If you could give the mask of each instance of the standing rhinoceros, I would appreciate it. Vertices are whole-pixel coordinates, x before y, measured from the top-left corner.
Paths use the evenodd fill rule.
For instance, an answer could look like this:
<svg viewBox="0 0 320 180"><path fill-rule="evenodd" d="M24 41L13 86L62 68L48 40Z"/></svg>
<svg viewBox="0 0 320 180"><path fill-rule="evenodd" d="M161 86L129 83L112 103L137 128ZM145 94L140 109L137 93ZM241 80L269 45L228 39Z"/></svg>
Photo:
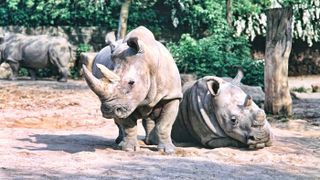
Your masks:
<svg viewBox="0 0 320 180"><path fill-rule="evenodd" d="M67 66L71 57L71 47L69 43L65 38L59 37L51 37L46 35L32 36L27 36L20 34L6 34L2 39L2 43L0 46L0 64L3 62L7 62L10 66L12 70L12 74L11 79L16 80L18 73L20 67L24 67L28 69L32 80L35 80L36 78L35 70L42 68L53 68L57 69L60 75L58 81L64 82L67 81L68 71Z"/></svg>
<svg viewBox="0 0 320 180"><path fill-rule="evenodd" d="M221 78L213 76L206 76L192 83L186 83L183 87L183 94L184 98L180 104L179 112L172 129L172 137L175 142L194 142L199 143L207 147L212 148L230 146L240 147L259 148L271 145L272 135L269 123L266 119L265 112L261 109L253 102L252 98L248 95L239 87L240 81L243 75L241 71L239 71L237 76L230 83Z"/></svg>
<svg viewBox="0 0 320 180"><path fill-rule="evenodd" d="M158 150L162 150L168 153L174 152L175 148L171 139L171 129L177 115L180 101L182 97L181 84L178 69L169 51L159 42L155 40L153 33L144 27L139 27L129 32L125 39L113 42L98 53L92 65L92 73L83 65L85 78L89 86L92 90L99 98L101 102L101 109L102 113L105 118L114 118L116 123L124 130L124 137L120 144L123 150L134 150L138 148L137 137L137 119L150 117L156 122L156 126L155 130L159 140L158 145Z"/></svg>

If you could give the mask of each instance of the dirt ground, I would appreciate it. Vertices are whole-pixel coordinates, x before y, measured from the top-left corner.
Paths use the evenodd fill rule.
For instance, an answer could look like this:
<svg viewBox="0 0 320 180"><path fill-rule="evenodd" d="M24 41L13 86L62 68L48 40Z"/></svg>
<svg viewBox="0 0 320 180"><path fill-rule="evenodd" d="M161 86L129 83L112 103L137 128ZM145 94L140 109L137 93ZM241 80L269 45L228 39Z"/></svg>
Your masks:
<svg viewBox="0 0 320 180"><path fill-rule="evenodd" d="M24 80L14 81L0 80L0 179L151 179L320 179L320 129L319 125L320 99L320 93L302 94L299 99L295 99L293 107L296 114L292 120L271 121L276 139L273 146L258 150L251 150L235 148L227 148L207 149L200 147L183 147L179 144L175 155L164 155L156 151L156 146L146 146L141 140L141 149L136 152L125 152L118 149L114 141L117 135L117 129L112 120L102 118L99 108L99 100L88 88L84 81L70 81L66 83L60 83L50 80L34 81ZM140 122L139 133L139 139L143 139L144 133ZM311 80L310 82L320 80L320 78ZM296 80L289 83L296 85Z"/></svg>

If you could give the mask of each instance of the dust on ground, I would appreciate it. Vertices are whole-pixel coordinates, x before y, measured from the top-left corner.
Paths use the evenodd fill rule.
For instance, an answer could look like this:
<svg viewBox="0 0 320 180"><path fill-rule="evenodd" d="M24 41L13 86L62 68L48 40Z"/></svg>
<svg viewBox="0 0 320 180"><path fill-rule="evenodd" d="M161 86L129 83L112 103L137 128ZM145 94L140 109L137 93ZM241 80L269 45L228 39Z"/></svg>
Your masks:
<svg viewBox="0 0 320 180"><path fill-rule="evenodd" d="M276 139L273 146L258 150L251 150L235 148L227 148L207 149L200 147L178 147L176 153L172 155L164 155L156 151L156 146L149 146L140 141L141 149L136 152L126 152L119 150L114 140L117 136L117 129L112 120L103 118L99 108L100 103L98 99L88 88L84 81L70 81L66 83L60 83L53 81L30 81L26 80L12 81L0 80L0 179L149 179L282 179L320 179L320 127L309 123L318 121L311 118L304 118L304 113L313 111L320 112L320 96L313 97L312 106L316 109L300 108L300 112L296 111L305 99L294 100L294 110L302 117L286 122L272 122L273 129ZM144 131L139 121L139 139L143 139Z"/></svg>

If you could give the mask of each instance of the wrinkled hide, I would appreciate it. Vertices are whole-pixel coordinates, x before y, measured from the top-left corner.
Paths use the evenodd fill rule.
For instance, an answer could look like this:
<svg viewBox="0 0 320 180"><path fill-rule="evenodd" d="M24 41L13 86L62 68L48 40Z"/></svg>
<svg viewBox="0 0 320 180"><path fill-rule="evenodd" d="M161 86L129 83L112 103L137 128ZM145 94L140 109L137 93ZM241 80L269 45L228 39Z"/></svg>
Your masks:
<svg viewBox="0 0 320 180"><path fill-rule="evenodd" d="M124 150L134 150L138 147L137 140L136 123L137 119L152 117L152 120L156 121L156 130L159 137L158 149L168 152L174 152L174 147L171 141L171 128L177 114L179 101L182 97L181 88L181 84L177 67L170 53L160 42L156 41L152 33L146 27L139 27L129 32L125 38L117 41L111 40L106 40L110 44L98 53L92 65L92 73L84 66L84 73L86 81L93 92L100 98L102 115L106 118L114 118L118 126L122 130L117 140L122 141L120 144Z"/></svg>
<svg viewBox="0 0 320 180"><path fill-rule="evenodd" d="M1 57L2 61L9 63L13 73L12 79L16 78L18 71L20 67L24 67L28 69L33 79L35 79L35 74L34 70L42 68L52 68L57 69L60 75L58 81L66 81L68 73L67 67L69 62L71 58L71 47L67 40L61 37L52 37L44 35L34 36L27 36L20 34L8 34L3 38L3 42L1 45Z"/></svg>
<svg viewBox="0 0 320 180"><path fill-rule="evenodd" d="M175 142L189 142L198 143L210 148L224 147L229 146L239 147L260 148L271 145L272 135L269 123L267 122L265 113L252 100L252 98L243 92L238 85L241 79L237 76L233 82L227 82L219 77L207 76L193 83L186 83L183 88L183 101L181 102L178 115L172 130L172 137Z"/></svg>

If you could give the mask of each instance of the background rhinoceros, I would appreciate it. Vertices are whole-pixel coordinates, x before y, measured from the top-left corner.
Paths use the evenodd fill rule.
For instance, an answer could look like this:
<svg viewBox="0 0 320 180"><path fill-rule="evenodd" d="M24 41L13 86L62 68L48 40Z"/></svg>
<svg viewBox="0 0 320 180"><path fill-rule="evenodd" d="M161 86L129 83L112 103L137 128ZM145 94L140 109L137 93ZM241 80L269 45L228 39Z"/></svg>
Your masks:
<svg viewBox="0 0 320 180"><path fill-rule="evenodd" d="M69 43L65 38L59 37L51 37L46 35L32 36L28 36L20 34L7 34L2 37L2 42L0 46L0 52L1 56L0 60L0 64L3 62L7 62L10 66L12 70L12 74L11 79L16 79L18 74L19 68L24 67L28 69L32 79L35 80L36 78L35 70L42 68L52 68L57 69L60 75L57 80L63 82L67 81L68 71L68 67L67 67L72 55L71 47Z"/></svg>
<svg viewBox="0 0 320 180"><path fill-rule="evenodd" d="M243 76L241 71L239 71L237 76L230 83L221 78L213 76L206 76L192 83L186 83L183 87L183 100L180 104L178 116L173 126L172 133L172 138L177 142L195 142L211 148L230 146L242 147L259 148L271 145L272 135L269 123L266 119L265 112L261 109L253 102L252 98L248 95L239 87L240 81Z"/></svg>
<svg viewBox="0 0 320 180"><path fill-rule="evenodd" d="M169 51L159 42L155 40L153 33L144 27L139 27L129 32L124 39L113 42L98 53L92 65L92 73L83 65L85 78L89 86L100 99L102 115L106 118L114 118L121 130L123 127L123 139L120 144L123 150L134 150L138 147L137 138L137 119L144 118L150 118L156 122L156 126L155 130L159 140L158 149L170 153L174 151L174 146L171 140L171 129L178 112L179 101L182 97L181 85L179 73L176 65Z"/></svg>

